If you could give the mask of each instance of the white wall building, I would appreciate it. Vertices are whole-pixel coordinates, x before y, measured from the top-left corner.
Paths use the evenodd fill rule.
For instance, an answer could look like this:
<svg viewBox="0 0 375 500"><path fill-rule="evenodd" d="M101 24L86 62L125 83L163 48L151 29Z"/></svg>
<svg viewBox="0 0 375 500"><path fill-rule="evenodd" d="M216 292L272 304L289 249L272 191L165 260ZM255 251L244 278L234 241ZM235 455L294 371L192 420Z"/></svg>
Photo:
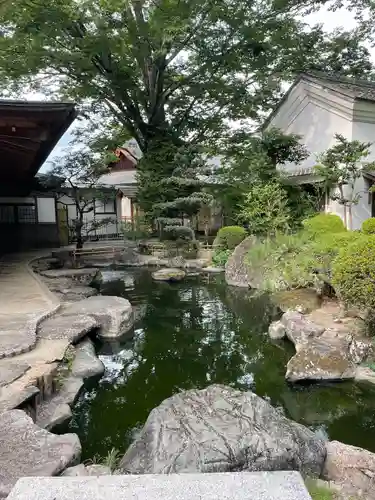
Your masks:
<svg viewBox="0 0 375 500"><path fill-rule="evenodd" d="M341 134L349 140L358 140L362 142L375 142L375 84L359 81L354 82L348 79L339 79L324 75L301 74L293 84L265 123L264 129L275 127L280 129L285 133L294 133L302 136L302 140L311 155L301 164L297 166L293 164L284 165L283 170L295 183L310 183L318 180L313 174L313 168L318 162L317 157L326 150L335 144L335 133ZM367 191L373 182L370 175L359 178L355 186L355 192L361 196L359 203L352 208L353 218L353 224L352 229L359 229L364 220L375 215L373 195ZM344 207L331 199L327 199L325 210L339 215L344 219ZM364 161L375 161L375 145L371 149L371 155Z"/></svg>

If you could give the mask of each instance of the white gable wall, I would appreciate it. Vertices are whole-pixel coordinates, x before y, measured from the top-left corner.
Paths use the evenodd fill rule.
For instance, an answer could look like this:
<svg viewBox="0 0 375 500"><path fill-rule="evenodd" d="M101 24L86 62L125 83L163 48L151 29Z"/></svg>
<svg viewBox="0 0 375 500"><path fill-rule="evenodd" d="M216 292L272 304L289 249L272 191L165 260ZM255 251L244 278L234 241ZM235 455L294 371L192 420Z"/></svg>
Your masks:
<svg viewBox="0 0 375 500"><path fill-rule="evenodd" d="M350 140L356 139L362 141L375 142L375 123L368 123L375 120L375 104L371 102L359 101L342 96L321 86L308 82L299 82L293 89L266 128L275 127L279 128L286 133L294 133L302 136L302 140L310 153L309 157L300 165L288 164L281 168L288 173L299 171L310 171L318 162L318 156L326 150L335 144L334 133L340 133ZM371 216L371 205L368 194L368 185L366 180L362 178L357 181L355 189L362 196L359 204L353 207L353 229L359 229L363 221ZM334 201L330 200L326 208L328 212L334 213L344 218L344 211L342 206ZM367 160L375 160L375 146Z"/></svg>

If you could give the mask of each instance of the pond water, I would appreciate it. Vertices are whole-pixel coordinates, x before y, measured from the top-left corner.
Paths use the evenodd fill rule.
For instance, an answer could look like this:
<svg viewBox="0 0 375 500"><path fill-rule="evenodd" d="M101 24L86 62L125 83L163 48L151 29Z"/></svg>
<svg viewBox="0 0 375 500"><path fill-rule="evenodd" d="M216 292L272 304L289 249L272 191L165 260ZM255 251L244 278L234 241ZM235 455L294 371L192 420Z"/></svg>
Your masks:
<svg viewBox="0 0 375 500"><path fill-rule="evenodd" d="M213 383L225 384L245 390L250 389L269 400L272 404L283 408L287 416L310 427L325 436L375 451L375 390L374 386L349 383L325 385L293 386L286 383L284 377L286 364L295 350L288 341L272 342L265 334L271 321L278 316L278 311L267 295L254 295L246 290L227 287L221 277L191 277L178 284L154 283L148 270L109 271L108 277L112 280L103 284L101 294L127 297L134 306L138 318L133 331L120 342L98 345L98 353L106 368L103 378L88 385L76 405L69 430L79 435L83 449L83 460L97 455L103 457L114 447L123 453L142 427L150 411L163 400L182 389L201 388Z"/></svg>

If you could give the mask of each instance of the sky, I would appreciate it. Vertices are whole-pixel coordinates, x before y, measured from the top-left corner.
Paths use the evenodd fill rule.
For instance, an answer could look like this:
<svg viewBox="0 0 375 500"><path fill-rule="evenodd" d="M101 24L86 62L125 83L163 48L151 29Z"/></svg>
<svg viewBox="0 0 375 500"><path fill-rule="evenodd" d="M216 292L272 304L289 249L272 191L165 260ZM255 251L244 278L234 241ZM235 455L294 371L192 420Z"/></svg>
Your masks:
<svg viewBox="0 0 375 500"><path fill-rule="evenodd" d="M337 28L341 27L345 30L355 29L356 23L353 15L345 9L341 9L335 12L331 12L324 8L318 12L312 14L302 19L306 22L311 25L322 23L326 31L331 31ZM72 138L71 134L71 130L74 130L74 123L62 137L40 170L42 172L48 170L49 167L48 162L53 159L57 158L63 154L63 150L68 147ZM39 99L43 99L43 94L32 94L27 97L34 100ZM374 65L375 63L375 48L370 49Z"/></svg>

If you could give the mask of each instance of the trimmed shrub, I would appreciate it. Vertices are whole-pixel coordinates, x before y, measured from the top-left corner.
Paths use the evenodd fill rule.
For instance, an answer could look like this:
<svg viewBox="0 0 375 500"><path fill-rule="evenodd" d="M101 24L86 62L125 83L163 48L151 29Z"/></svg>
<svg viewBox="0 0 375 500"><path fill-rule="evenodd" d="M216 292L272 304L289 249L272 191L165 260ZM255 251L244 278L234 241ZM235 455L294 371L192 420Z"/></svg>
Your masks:
<svg viewBox="0 0 375 500"><path fill-rule="evenodd" d="M362 235L353 243L342 249L334 261L332 268L332 283L335 288L336 292L346 304L367 309L375 309L375 235Z"/></svg>
<svg viewBox="0 0 375 500"><path fill-rule="evenodd" d="M232 253L232 250L216 250L212 257L212 264L216 267L223 267L227 264L228 259Z"/></svg>
<svg viewBox="0 0 375 500"><path fill-rule="evenodd" d="M325 233L340 233L346 231L346 229L342 220L339 216L331 214L320 213L311 218L307 219L302 223L306 231L313 235Z"/></svg>
<svg viewBox="0 0 375 500"><path fill-rule="evenodd" d="M246 238L247 234L246 230L242 227L238 226L226 226L219 230L215 239L215 244L225 250L234 250L237 245L238 245Z"/></svg>
<svg viewBox="0 0 375 500"><path fill-rule="evenodd" d="M364 221L361 228L363 233L368 234L375 234L375 218L373 217Z"/></svg>
<svg viewBox="0 0 375 500"><path fill-rule="evenodd" d="M324 233L317 235L313 241L312 239L310 251L312 257L316 263L316 270L321 274L325 275L326 278L331 275L333 261L337 256L341 250L358 240L361 234L349 231L344 232L336 233Z"/></svg>

